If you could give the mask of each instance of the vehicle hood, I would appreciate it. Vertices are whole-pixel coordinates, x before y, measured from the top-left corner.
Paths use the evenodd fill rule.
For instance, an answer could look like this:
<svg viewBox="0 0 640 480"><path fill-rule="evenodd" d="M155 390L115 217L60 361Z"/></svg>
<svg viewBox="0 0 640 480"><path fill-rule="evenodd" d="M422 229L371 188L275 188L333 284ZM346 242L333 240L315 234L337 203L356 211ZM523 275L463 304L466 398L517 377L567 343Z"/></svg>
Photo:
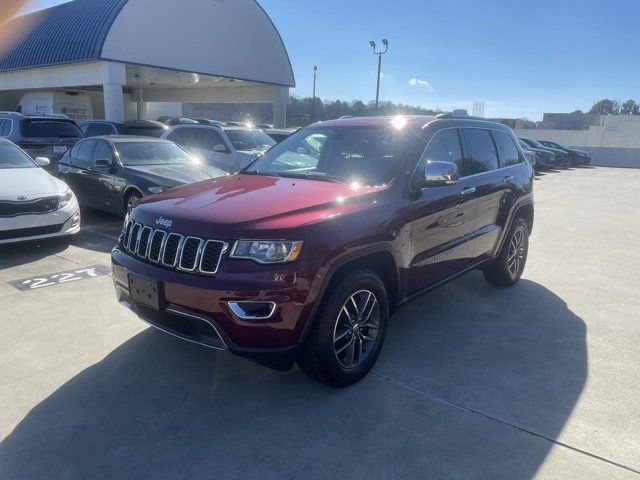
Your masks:
<svg viewBox="0 0 640 480"><path fill-rule="evenodd" d="M553 152L551 152L546 149L542 149L534 147L530 147L529 150L538 153L550 154Z"/></svg>
<svg viewBox="0 0 640 480"><path fill-rule="evenodd" d="M215 167L204 164L191 165L193 164L172 164L170 165L125 166L124 170L146 180L151 183L161 186L173 187L215 178L228 175L227 173Z"/></svg>
<svg viewBox="0 0 640 480"><path fill-rule="evenodd" d="M12 168L0 170L0 199L5 200L18 200L18 197L27 196L26 200L36 198L47 196L59 195L65 192L68 188L65 183L53 176L42 168Z"/></svg>
<svg viewBox="0 0 640 480"><path fill-rule="evenodd" d="M160 215L172 223L171 231L205 235L215 238L224 238L226 234L233 235L239 232L251 232L258 230L263 234L273 229L295 228L356 210L372 203L377 193L390 187L387 186L371 187L353 187L349 185L315 180L295 179L271 176L238 174L177 188L142 200L134 210L133 215L143 223L155 222Z"/></svg>
<svg viewBox="0 0 640 480"><path fill-rule="evenodd" d="M589 155L588 152L572 148L569 150L574 153L581 154L579 155L587 156Z"/></svg>

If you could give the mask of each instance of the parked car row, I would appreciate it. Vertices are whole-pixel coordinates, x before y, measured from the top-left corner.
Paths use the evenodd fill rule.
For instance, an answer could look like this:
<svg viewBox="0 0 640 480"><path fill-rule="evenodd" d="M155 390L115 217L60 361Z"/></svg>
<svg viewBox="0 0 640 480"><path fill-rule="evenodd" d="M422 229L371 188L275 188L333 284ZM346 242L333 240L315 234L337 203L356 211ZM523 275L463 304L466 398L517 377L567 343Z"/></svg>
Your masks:
<svg viewBox="0 0 640 480"><path fill-rule="evenodd" d="M529 138L521 137L518 138L520 145L531 164L537 170L558 167L567 167L581 165L589 165L591 162L591 156L586 152L571 148L565 145L555 142L543 140L539 141Z"/></svg>

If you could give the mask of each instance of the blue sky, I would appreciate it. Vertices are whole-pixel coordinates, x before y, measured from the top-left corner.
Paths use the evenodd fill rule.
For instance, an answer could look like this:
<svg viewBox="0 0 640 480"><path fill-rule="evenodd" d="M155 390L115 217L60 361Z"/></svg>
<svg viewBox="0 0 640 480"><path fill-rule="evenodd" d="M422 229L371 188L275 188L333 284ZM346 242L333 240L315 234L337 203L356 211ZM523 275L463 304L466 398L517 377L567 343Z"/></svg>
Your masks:
<svg viewBox="0 0 640 480"><path fill-rule="evenodd" d="M541 0L537 1L507 0L398 0L392 1L344 0L259 0L278 28L288 49L298 85L292 93L301 96L312 95L312 65L318 65L318 96L325 99L370 100L375 97L376 60L367 42L387 37L391 47L383 59L381 99L442 109L470 108L474 100L485 101L485 116L526 117L537 121L545 111L571 111L577 108L588 110L595 99L611 98L623 101L631 97L640 102L640 36L639 32L640 0ZM62 2L53 0L31 0L29 10Z"/></svg>

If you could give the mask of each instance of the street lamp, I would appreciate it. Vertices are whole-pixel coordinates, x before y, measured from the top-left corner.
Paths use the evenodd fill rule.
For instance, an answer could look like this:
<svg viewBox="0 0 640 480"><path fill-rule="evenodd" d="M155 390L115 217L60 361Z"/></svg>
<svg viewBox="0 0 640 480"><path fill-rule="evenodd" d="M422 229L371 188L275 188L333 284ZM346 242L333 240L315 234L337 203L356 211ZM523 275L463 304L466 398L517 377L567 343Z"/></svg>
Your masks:
<svg viewBox="0 0 640 480"><path fill-rule="evenodd" d="M385 37L382 41L384 46L384 50L378 51L376 47L376 42L372 41L369 42L374 52L374 54L378 56L378 63L377 86L376 90L375 111L376 115L378 114L379 94L380 89L381 71L381 61L382 57L388 50L389 45L388 41Z"/></svg>
<svg viewBox="0 0 640 480"><path fill-rule="evenodd" d="M313 92L312 107L311 124L315 123L315 119L316 99L316 79L318 66L314 66L313 69L314 74L313 77Z"/></svg>

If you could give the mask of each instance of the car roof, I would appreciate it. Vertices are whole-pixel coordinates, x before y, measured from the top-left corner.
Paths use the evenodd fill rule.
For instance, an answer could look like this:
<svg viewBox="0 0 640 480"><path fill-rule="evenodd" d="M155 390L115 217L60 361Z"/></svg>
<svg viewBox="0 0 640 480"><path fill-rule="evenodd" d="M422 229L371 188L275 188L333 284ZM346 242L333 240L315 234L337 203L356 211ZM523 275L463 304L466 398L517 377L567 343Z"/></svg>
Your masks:
<svg viewBox="0 0 640 480"><path fill-rule="evenodd" d="M144 142L167 143L174 143L167 140L155 137L142 136L130 135L107 135L103 136L88 137L90 139L101 139L106 140L112 143L133 142Z"/></svg>
<svg viewBox="0 0 640 480"><path fill-rule="evenodd" d="M256 131L261 129L258 129L260 128L244 126L224 125L219 127L226 131Z"/></svg>
<svg viewBox="0 0 640 480"><path fill-rule="evenodd" d="M407 124L420 127L434 120L435 116L417 115L408 115L406 116L400 115L398 116L383 116L361 117L347 117L315 123L311 126L315 127L322 126L327 126L331 127L336 126L363 126L376 127L392 125L400 119L406 120Z"/></svg>

